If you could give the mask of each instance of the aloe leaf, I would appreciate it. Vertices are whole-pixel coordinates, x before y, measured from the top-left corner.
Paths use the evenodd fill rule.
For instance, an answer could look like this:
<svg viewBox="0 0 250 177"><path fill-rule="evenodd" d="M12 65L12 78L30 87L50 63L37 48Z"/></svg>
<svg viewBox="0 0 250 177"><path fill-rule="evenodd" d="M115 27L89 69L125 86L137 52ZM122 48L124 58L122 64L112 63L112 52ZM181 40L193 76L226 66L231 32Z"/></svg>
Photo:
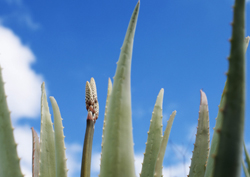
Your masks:
<svg viewBox="0 0 250 177"><path fill-rule="evenodd" d="M152 115L152 117L150 121L150 127L148 132L148 136L146 144L146 149L144 155L144 159L142 164L142 168L140 176L143 177L153 176L154 174L154 169L157 158L162 140L162 109L163 99L164 89L161 89L157 97L157 98Z"/></svg>
<svg viewBox="0 0 250 177"><path fill-rule="evenodd" d="M206 169L205 177L211 177L214 169L214 155L216 154L216 150L218 146L219 139L219 135L217 131L215 130L219 130L221 129L222 121L222 111L218 111L217 117L216 120L216 124L214 128L215 131L214 131L210 149L209 156ZM220 104L219 106L219 110L222 110L224 108L225 104L225 92L227 85L227 81L225 84L221 98ZM245 54L248 47L250 37L249 36L245 38Z"/></svg>
<svg viewBox="0 0 250 177"><path fill-rule="evenodd" d="M214 128L213 138L212 139L211 146L208 158L206 169L205 176L203 177L212 177L212 174L214 170L214 155L216 154L217 146L218 148L219 138L219 134L215 131L220 129L221 129L222 121L222 116L223 116L221 111L218 111L218 112L216 120L216 124ZM221 98L220 104L219 106L219 110L222 110L224 108L225 104L225 88L227 87L227 83L226 81L225 85Z"/></svg>
<svg viewBox="0 0 250 177"><path fill-rule="evenodd" d="M23 177L23 175L20 168L20 159L18 156L16 146L17 148L17 145L14 139L13 129L10 116L10 112L8 108L5 91L4 88L4 83L2 77L2 69L0 66L0 119L0 176L3 177L7 176L10 177Z"/></svg>
<svg viewBox="0 0 250 177"><path fill-rule="evenodd" d="M40 149L40 145L39 138L36 132L32 126L31 130L32 128L32 152L33 150L32 155L32 177L38 177L40 169L39 171L40 164L39 163Z"/></svg>
<svg viewBox="0 0 250 177"><path fill-rule="evenodd" d="M109 100L112 90L112 83L110 78L109 77L108 84L108 88L106 101L105 110L104 118L103 127L102 142L101 146L103 147L103 142L105 127L107 119L107 112L108 108L107 110L108 106Z"/></svg>
<svg viewBox="0 0 250 177"><path fill-rule="evenodd" d="M246 156L246 160L248 168L249 175L250 173L250 157L245 145L245 142L243 143L245 155Z"/></svg>
<svg viewBox="0 0 250 177"><path fill-rule="evenodd" d="M45 88L45 83L43 83L42 86L41 106L41 122L40 141L40 172L39 177L55 177L56 175L55 155L55 147L54 136L53 125L51 121L51 113L50 115L47 99Z"/></svg>
<svg viewBox="0 0 250 177"><path fill-rule="evenodd" d="M250 38L250 36L247 36L245 39L245 53L247 49L249 44Z"/></svg>
<svg viewBox="0 0 250 177"><path fill-rule="evenodd" d="M121 51L114 80L113 88L112 93L109 99L107 115L107 119L105 127L102 153L100 173L100 177L135 177L134 156L133 143L132 130L131 107L131 93L130 82L132 54L133 43L135 30L138 16L139 8L139 1L135 8L130 21Z"/></svg>
<svg viewBox="0 0 250 177"><path fill-rule="evenodd" d="M222 127L216 130L219 134L219 139L218 150L214 157L215 157L215 168L212 176L218 177L225 176L229 177L233 177L240 176L241 169L242 149L244 127L245 111L245 45L245 38L244 40L245 32L245 0L236 0L234 8L234 17L232 25L233 26L231 42L231 50L229 58L229 70L227 76L227 86L225 92L226 99L224 108L220 110L223 114Z"/></svg>
<svg viewBox="0 0 250 177"><path fill-rule="evenodd" d="M162 171L163 165L163 161L166 149L169 137L172 126L176 113L176 111L173 111L169 118L167 126L164 132L164 134L159 151L157 158L156 164L155 166L155 170L154 177L162 177Z"/></svg>
<svg viewBox="0 0 250 177"><path fill-rule="evenodd" d="M242 159L243 172L244 170L245 177L250 177L250 175L247 168L246 167L244 161Z"/></svg>
<svg viewBox="0 0 250 177"><path fill-rule="evenodd" d="M54 127L55 145L55 152L56 170L56 177L67 177L67 170L65 150L66 150L64 140L65 137L63 132L63 128L61 114L57 103L54 97L50 97L50 101L52 105L54 118Z"/></svg>
<svg viewBox="0 0 250 177"><path fill-rule="evenodd" d="M207 160L209 151L209 135L209 121L208 104L206 94L201 90L200 89L201 97L199 114L197 131L193 154L190 168L189 177L203 177L205 173L206 165Z"/></svg>

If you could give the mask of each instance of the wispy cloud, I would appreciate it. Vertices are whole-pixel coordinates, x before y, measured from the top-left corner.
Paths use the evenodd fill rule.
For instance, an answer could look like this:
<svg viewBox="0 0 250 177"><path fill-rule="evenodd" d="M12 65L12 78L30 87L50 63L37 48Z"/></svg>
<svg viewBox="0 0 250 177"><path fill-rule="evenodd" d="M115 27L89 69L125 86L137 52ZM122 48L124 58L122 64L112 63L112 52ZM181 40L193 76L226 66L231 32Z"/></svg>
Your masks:
<svg viewBox="0 0 250 177"><path fill-rule="evenodd" d="M3 25L16 23L20 26L24 26L28 28L28 29L35 30L39 29L41 26L39 23L34 20L31 14L25 4L22 0L5 0L5 1L9 8L9 10L1 15L0 19L0 24L5 24Z"/></svg>
<svg viewBox="0 0 250 177"><path fill-rule="evenodd" d="M18 19L20 22L21 23L26 24L28 28L33 29L31 30L36 30L40 28L41 26L41 25L33 20L32 16L31 16L28 14L22 14L24 15L20 15L19 14Z"/></svg>
<svg viewBox="0 0 250 177"><path fill-rule="evenodd" d="M21 5L22 4L22 0L6 0L4 1L10 5Z"/></svg>
<svg viewBox="0 0 250 177"><path fill-rule="evenodd" d="M31 68L31 64L35 62L35 57L33 53L29 47L24 45L21 41L19 37L13 33L10 29L0 26L0 64L3 69L2 73L4 81L6 82L5 87L9 108L12 112L12 118L16 120L24 117L29 118L33 118L39 115L40 107L40 86L43 80L42 75L38 74L33 70Z"/></svg>

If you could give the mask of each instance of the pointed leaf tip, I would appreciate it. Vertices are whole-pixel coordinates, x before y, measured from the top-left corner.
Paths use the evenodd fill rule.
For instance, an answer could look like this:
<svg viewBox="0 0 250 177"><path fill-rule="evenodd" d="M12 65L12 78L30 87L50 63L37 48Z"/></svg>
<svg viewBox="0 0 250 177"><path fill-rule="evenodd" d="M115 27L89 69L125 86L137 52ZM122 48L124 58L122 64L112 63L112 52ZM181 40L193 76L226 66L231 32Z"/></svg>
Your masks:
<svg viewBox="0 0 250 177"><path fill-rule="evenodd" d="M154 167L156 163L159 150L161 145L162 139L162 111L163 95L164 89L161 89L157 97L152 115L152 117L150 121L150 127L148 132L148 136L146 144L146 147L143 160L141 173L140 177L143 177L154 176Z"/></svg>
<svg viewBox="0 0 250 177"><path fill-rule="evenodd" d="M50 101L52 101L50 100L56 101L54 97L52 96L49 97Z"/></svg>
<svg viewBox="0 0 250 177"><path fill-rule="evenodd" d="M112 92L110 98L108 105L107 117L107 121L105 127L101 163L100 173L100 177L106 177L104 176L115 177L124 177L128 176L131 177L135 177L134 157L133 138L132 134L131 105L131 88L130 86L132 54L134 38L135 31L139 10L139 1L134 10L128 26L124 41L122 45L119 59L117 65Z"/></svg>
<svg viewBox="0 0 250 177"><path fill-rule="evenodd" d="M108 85L112 85L112 82L110 78L108 80Z"/></svg>
<svg viewBox="0 0 250 177"><path fill-rule="evenodd" d="M250 38L250 36L247 36L245 39L245 53L247 49L249 44Z"/></svg>
<svg viewBox="0 0 250 177"><path fill-rule="evenodd" d="M207 97L205 93L205 91L204 93L201 89L200 92L201 95L200 100L200 105L207 105L208 104Z"/></svg>
<svg viewBox="0 0 250 177"><path fill-rule="evenodd" d="M43 91L45 88L45 81L44 83L43 81L41 87Z"/></svg>
<svg viewBox="0 0 250 177"><path fill-rule="evenodd" d="M163 99L164 93L164 89L162 88L159 93L157 97L157 100L155 105L157 105L161 107L162 109Z"/></svg>

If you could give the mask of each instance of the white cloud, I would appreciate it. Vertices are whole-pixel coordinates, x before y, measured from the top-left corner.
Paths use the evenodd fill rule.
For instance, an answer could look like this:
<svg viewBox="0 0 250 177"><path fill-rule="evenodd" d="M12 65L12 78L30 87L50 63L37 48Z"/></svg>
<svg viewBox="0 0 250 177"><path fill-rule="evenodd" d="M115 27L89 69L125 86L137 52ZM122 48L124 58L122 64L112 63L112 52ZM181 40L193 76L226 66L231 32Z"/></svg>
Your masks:
<svg viewBox="0 0 250 177"><path fill-rule="evenodd" d="M188 175L189 171L189 166L191 161L190 159L192 155L190 153L186 155L185 154L185 159L189 159L184 164L183 157L181 156L175 157L173 158L178 159L176 163L172 165L166 166L163 167L163 175L171 177L184 176ZM96 152L92 154L91 169L91 173L93 177L93 174L99 174L100 170L100 152ZM143 153L135 153L135 168L136 176L139 177L141 172L142 165L143 159L144 158ZM183 150L186 148L179 145L178 146L179 148ZM174 153L172 153L172 156L176 154Z"/></svg>
<svg viewBox="0 0 250 177"><path fill-rule="evenodd" d="M3 69L2 73L3 75L3 80L6 81L5 88L9 108L12 112L12 120L15 128L14 132L15 140L18 144L17 148L18 154L21 159L21 169L25 177L32 177L32 135L31 130L29 125L19 125L16 120L23 118L31 118L35 117L39 115L40 111L41 84L43 79L41 75L36 74L34 70L31 69L31 64L35 62L35 57L30 48L22 43L19 37L12 32L11 30L0 25L0 64ZM81 158L82 147L77 144L66 144L66 157L68 158L67 162L68 174L69 177L80 176L76 173L80 173Z"/></svg>
<svg viewBox="0 0 250 177"><path fill-rule="evenodd" d="M182 159L179 158L179 160L176 164L168 166L164 166L163 171L163 175L166 176L170 177L185 176L189 173L189 167L190 163L189 162L184 164ZM91 173L94 174L98 174L100 169L100 153L96 153L93 153L92 158L91 169ZM141 172L142 165L143 159L144 158L143 153L136 153L135 156L135 169L137 177L139 177L139 175ZM191 156L191 154L190 153L188 156L189 160ZM185 147L181 148L182 149ZM178 158L177 156L176 158Z"/></svg>
<svg viewBox="0 0 250 177"><path fill-rule="evenodd" d="M24 126L17 126L14 130L14 134L16 143L18 144L17 148L18 154L21 159L21 169L23 173L24 175L25 173L25 177L32 177L31 166L32 168L32 136L30 126L26 125Z"/></svg>
<svg viewBox="0 0 250 177"><path fill-rule="evenodd" d="M135 169L137 177L139 177L140 172L141 173L143 158L144 158L143 153L139 153L141 154L135 154Z"/></svg>
<svg viewBox="0 0 250 177"><path fill-rule="evenodd" d="M163 169L163 176L168 177L174 177L187 176L189 172L189 165L187 164L179 163L171 166L165 167Z"/></svg>
<svg viewBox="0 0 250 177"><path fill-rule="evenodd" d="M23 126L16 126L15 130L14 131L15 140L18 145L17 147L18 155L21 159L21 169L23 174L25 174L25 177L32 177L32 135L31 130L29 125L25 125ZM68 177L72 177L79 176L81 164L81 158L82 148L79 144L74 143L72 144L67 144L65 145L67 149L66 148L67 168L69 169L68 173ZM38 130L37 133L39 133Z"/></svg>
<svg viewBox="0 0 250 177"><path fill-rule="evenodd" d="M101 155L101 153L96 152L98 153L93 153L91 161L91 171L95 173L99 173L100 169L100 165L101 161L100 163Z"/></svg>
<svg viewBox="0 0 250 177"><path fill-rule="evenodd" d="M68 159L67 162L67 168L69 169L68 173L68 177L72 177L79 176L80 174L82 154L82 146L78 144L74 143L72 144L67 144L65 145L67 149L66 150L66 158Z"/></svg>
<svg viewBox="0 0 250 177"><path fill-rule="evenodd" d="M35 62L35 57L30 48L22 43L19 37L13 33L10 29L0 26L0 64L3 69L2 73L3 75L3 80L6 81L5 88L8 104L10 109L12 113L12 119L16 120L23 117L30 118L35 117L39 115L40 107L40 102L41 88L40 86L43 80L42 76L37 74L31 68L31 64Z"/></svg>
<svg viewBox="0 0 250 177"><path fill-rule="evenodd" d="M100 170L100 160L101 156L100 154L102 153L98 152L94 152L96 153L93 153L91 161L91 174L99 174ZM142 153L140 154L135 154L135 167L136 175L139 177L139 173L141 172L142 164L141 164L143 160L143 156Z"/></svg>

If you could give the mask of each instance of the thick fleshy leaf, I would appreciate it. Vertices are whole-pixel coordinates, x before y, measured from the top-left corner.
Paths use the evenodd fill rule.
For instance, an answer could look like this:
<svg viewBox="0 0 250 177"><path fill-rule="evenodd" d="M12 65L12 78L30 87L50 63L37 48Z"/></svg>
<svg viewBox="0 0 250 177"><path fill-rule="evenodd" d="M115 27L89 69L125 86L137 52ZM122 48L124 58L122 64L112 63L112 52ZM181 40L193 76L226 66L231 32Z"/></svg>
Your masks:
<svg viewBox="0 0 250 177"><path fill-rule="evenodd" d="M103 147L103 140L105 128L106 123L107 119L107 112L108 108L107 110L108 106L109 100L112 90L112 83L110 78L109 77L108 84L108 88L106 101L105 110L104 118L103 127L102 142L101 146Z"/></svg>
<svg viewBox="0 0 250 177"><path fill-rule="evenodd" d="M168 141L170 134L170 133L172 126L176 113L176 111L173 111L169 118L167 126L164 132L164 134L159 151L157 158L156 164L155 166L155 170L154 177L162 177L162 173L163 163L165 153Z"/></svg>
<svg viewBox="0 0 250 177"><path fill-rule="evenodd" d="M150 121L150 127L148 132L148 136L146 144L146 149L144 154L144 158L142 166L142 168L140 176L143 177L153 176L154 174L154 170L157 158L162 140L162 109L163 99L164 89L161 89L157 97L157 98L152 115L152 117Z"/></svg>
<svg viewBox="0 0 250 177"><path fill-rule="evenodd" d="M205 176L206 177L211 177L214 170L214 156L216 153L217 148L219 141L219 133L216 131L214 131L210 149L209 156L206 169ZM216 120L216 124L214 130L220 130L222 125L222 111L218 111L218 112ZM222 110L224 108L225 104L225 92L227 85L227 81L225 84L221 98L220 104L219 106L219 110ZM249 36L245 38L245 53L248 47L250 37Z"/></svg>
<svg viewBox="0 0 250 177"><path fill-rule="evenodd" d="M50 97L51 104L52 104L54 119L54 127L55 145L55 151L56 169L56 177L67 177L67 171L68 171L66 163L67 158L66 160L65 149L66 151L64 140L65 137L63 132L63 128L61 114L57 103L54 97Z"/></svg>
<svg viewBox="0 0 250 177"><path fill-rule="evenodd" d="M200 89L201 95L200 108L199 113L198 124L196 137L192 159L190 168L189 177L203 177L205 173L207 160L209 151L209 142L210 137L209 130L209 121L208 104L206 94L201 90Z"/></svg>
<svg viewBox="0 0 250 177"><path fill-rule="evenodd" d="M244 170L245 177L250 177L250 175L247 168L246 167L244 161L242 159L243 172Z"/></svg>
<svg viewBox="0 0 250 177"><path fill-rule="evenodd" d="M130 21L121 51L116 71L111 95L110 96L108 105L107 118L104 134L100 173L100 177L135 177L134 157L133 142L132 130L131 107L131 89L130 85L132 53L133 44L136 25L138 16L139 8L139 1L135 8Z"/></svg>
<svg viewBox="0 0 250 177"><path fill-rule="evenodd" d="M244 128L245 112L245 52L246 48L245 41L245 0L235 0L234 10L234 14L232 26L233 26L231 42L231 50L229 58L229 68L227 76L227 86L225 89L225 106L221 110L223 115L222 120L223 118L221 129L216 130L219 134L219 138L218 151L214 156L215 160L213 176L216 177L226 176L229 177L235 177L240 176L241 170L242 151L243 137Z"/></svg>
<svg viewBox="0 0 250 177"><path fill-rule="evenodd" d="M55 177L56 175L55 155L55 147L54 136L53 125L51 119L51 113L50 115L47 99L45 88L45 84L43 82L42 87L41 106L41 122L40 141L40 170L39 177Z"/></svg>
<svg viewBox="0 0 250 177"><path fill-rule="evenodd" d="M2 69L0 66L0 119L0 176L3 177L23 177L20 167L20 159L18 156L16 146L17 148L17 145L14 139L12 123L11 124L10 112L8 108L5 92L4 87L4 83L2 77Z"/></svg>

